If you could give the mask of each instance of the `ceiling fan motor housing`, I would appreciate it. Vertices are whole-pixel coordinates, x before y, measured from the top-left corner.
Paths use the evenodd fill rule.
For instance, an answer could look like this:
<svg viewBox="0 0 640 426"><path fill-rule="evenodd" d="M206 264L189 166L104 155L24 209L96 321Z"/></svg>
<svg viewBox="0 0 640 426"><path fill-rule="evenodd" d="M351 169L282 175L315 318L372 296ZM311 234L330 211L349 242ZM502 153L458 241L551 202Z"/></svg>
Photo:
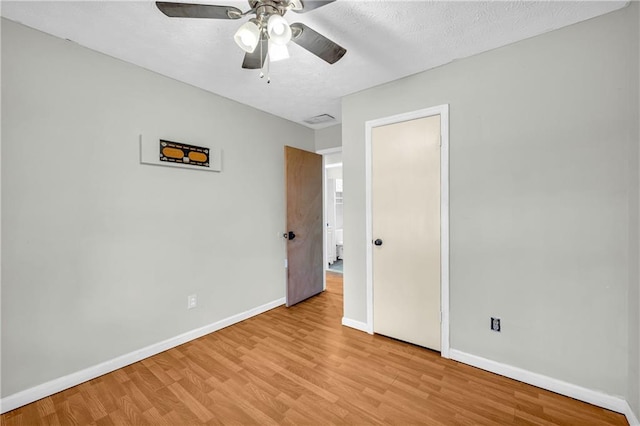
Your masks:
<svg viewBox="0 0 640 426"><path fill-rule="evenodd" d="M283 16L289 9L289 2L285 1L271 0L249 0L250 7L254 10L257 17L261 22L266 22L271 15L276 14Z"/></svg>

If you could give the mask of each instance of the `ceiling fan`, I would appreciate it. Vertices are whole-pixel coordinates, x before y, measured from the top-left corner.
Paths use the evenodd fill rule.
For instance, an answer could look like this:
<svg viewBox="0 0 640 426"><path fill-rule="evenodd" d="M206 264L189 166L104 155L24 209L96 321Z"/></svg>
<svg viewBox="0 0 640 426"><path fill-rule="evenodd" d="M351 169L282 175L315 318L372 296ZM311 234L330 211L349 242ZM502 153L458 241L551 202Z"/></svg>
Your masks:
<svg viewBox="0 0 640 426"><path fill-rule="evenodd" d="M248 0L250 9L244 13L236 7L228 6L167 2L157 1L156 5L161 12L170 17L189 18L201 18L235 20L250 14L256 15L238 28L233 38L240 48L246 51L242 67L246 69L262 69L267 58L271 61L289 58L287 44L292 41L330 64L337 62L345 55L346 49L302 23L294 23L289 25L283 16L289 11L304 13L334 2L336 0Z"/></svg>

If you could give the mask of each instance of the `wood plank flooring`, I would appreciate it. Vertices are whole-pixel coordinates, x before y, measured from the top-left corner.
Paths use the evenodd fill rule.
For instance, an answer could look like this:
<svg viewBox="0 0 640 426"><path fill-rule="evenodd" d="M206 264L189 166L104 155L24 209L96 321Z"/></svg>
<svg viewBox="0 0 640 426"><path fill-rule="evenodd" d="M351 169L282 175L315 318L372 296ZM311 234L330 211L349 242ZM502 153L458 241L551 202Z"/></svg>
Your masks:
<svg viewBox="0 0 640 426"><path fill-rule="evenodd" d="M159 424L170 425L203 424L303 424L316 425L339 424L516 425L627 425L624 416L440 357L438 353L380 336L373 336L341 326L342 308L342 275L329 273L327 291L292 308L281 307L5 414L0 417L1 425L90 425Z"/></svg>

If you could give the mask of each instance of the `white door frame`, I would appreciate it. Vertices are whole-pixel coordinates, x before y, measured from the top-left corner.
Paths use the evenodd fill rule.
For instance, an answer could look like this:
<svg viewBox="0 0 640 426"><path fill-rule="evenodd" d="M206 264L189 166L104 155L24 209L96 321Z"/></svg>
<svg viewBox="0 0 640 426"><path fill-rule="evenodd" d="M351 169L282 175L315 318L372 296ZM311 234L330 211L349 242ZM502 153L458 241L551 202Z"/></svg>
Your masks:
<svg viewBox="0 0 640 426"><path fill-rule="evenodd" d="M327 191L326 184L326 165L325 163L326 159L326 155L338 153L342 153L342 146L339 147L316 150L316 154L322 155L323 159L322 163L323 183L323 204L322 202L323 210L323 263L324 261L323 270L323 287L326 291L326 272L328 263L327 244L328 239L326 225L327 221L326 210L326 205L327 201L326 196Z"/></svg>
<svg viewBox="0 0 640 426"><path fill-rule="evenodd" d="M372 203L372 130L377 127L436 115L440 115L441 141L440 161L441 169L441 213L440 217L441 221L441 357L449 358L450 345L449 340L449 148L449 104L437 106L369 121L365 122L365 133L366 139L365 144L366 216L365 220L366 232L366 275L367 333L373 334L373 258Z"/></svg>

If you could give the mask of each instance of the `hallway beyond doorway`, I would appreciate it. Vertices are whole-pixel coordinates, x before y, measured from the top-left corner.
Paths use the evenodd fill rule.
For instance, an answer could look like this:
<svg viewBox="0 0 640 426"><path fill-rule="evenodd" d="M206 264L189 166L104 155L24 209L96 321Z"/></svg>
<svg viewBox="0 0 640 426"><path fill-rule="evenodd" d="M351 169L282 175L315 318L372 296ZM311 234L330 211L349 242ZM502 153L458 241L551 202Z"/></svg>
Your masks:
<svg viewBox="0 0 640 426"><path fill-rule="evenodd" d="M343 272L343 260L341 259L339 259L333 263L329 265L328 270L328 271L342 274Z"/></svg>

